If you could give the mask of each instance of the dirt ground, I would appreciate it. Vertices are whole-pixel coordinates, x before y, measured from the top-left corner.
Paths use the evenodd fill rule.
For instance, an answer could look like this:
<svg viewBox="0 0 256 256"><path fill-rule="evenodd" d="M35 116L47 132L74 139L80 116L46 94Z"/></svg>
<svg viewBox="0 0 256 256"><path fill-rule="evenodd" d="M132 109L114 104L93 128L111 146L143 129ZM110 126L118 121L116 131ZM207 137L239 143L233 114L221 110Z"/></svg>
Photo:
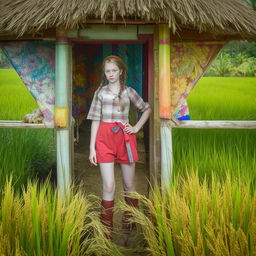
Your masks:
<svg viewBox="0 0 256 256"><path fill-rule="evenodd" d="M90 131L90 121L86 121L83 125L80 126L79 139L79 143L75 144L75 164L75 180L82 182L82 187L87 193L92 193L98 197L102 198L102 182L99 167L95 166L91 166L88 159L89 155ZM135 181L136 191L139 193L148 196L148 184L147 180L149 176L148 166L146 162L146 157L143 139L138 139L137 142L138 143L139 161L136 165L136 170ZM115 194L115 200L123 200L120 194L122 188L122 181L120 165L116 163L115 168L116 189ZM114 216L114 229L118 234L118 229L120 228L122 212L117 212ZM119 239L114 234L114 241Z"/></svg>

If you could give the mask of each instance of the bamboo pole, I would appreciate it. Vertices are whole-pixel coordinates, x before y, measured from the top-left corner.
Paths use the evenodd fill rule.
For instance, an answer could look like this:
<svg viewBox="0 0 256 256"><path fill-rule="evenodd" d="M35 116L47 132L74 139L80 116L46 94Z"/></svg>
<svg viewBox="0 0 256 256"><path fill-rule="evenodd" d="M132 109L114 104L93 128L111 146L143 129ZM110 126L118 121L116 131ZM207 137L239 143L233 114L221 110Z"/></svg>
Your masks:
<svg viewBox="0 0 256 256"><path fill-rule="evenodd" d="M36 129L42 129L49 128L51 127L47 127L44 123L25 123L21 121L17 121L13 120L12 121L8 120L0 120L0 128L16 128L25 129L29 128Z"/></svg>
<svg viewBox="0 0 256 256"><path fill-rule="evenodd" d="M161 122L160 132L161 142L161 182L162 192L164 192L164 187L168 187L171 183L172 169L172 129L166 125L166 119L171 119L171 99L170 66L170 30L167 24L160 24L159 27L159 106Z"/></svg>
<svg viewBox="0 0 256 256"><path fill-rule="evenodd" d="M55 102L55 119L57 151L57 179L58 187L62 195L68 196L70 192L71 178L72 169L71 158L71 149L70 145L71 127L70 115L71 103L71 85L70 78L71 74L70 61L70 47L68 42L67 33L65 29L59 28L56 32L57 39L56 44L56 69Z"/></svg>
<svg viewBox="0 0 256 256"><path fill-rule="evenodd" d="M187 121L181 121L178 125L170 121L166 122L169 127L176 128L185 128L204 129L256 129L256 121L227 121L223 120L219 121L209 121L203 120L205 121L194 120L191 120Z"/></svg>
<svg viewBox="0 0 256 256"><path fill-rule="evenodd" d="M160 118L170 119L171 117L171 94L170 73L170 30L167 24L160 24L159 27L159 102L160 114Z"/></svg>

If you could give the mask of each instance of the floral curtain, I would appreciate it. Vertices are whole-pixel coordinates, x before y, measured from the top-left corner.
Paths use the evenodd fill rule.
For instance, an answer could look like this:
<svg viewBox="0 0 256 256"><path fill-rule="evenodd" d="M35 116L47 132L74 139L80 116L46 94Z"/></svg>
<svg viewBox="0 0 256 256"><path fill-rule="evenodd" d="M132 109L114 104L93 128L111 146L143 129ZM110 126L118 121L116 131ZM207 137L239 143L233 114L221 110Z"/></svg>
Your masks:
<svg viewBox="0 0 256 256"><path fill-rule="evenodd" d="M17 41L15 42L2 42L0 45L2 49L9 61L12 65L20 77L25 85L32 95L36 101L44 117L44 122L47 127L54 127L54 108L55 100L54 95L55 73L55 42L35 41Z"/></svg>
<svg viewBox="0 0 256 256"><path fill-rule="evenodd" d="M188 107L186 99L198 81L204 74L214 59L226 43L227 42L171 42L171 100L173 112L172 111L172 115L178 119L183 120L190 119L189 114Z"/></svg>

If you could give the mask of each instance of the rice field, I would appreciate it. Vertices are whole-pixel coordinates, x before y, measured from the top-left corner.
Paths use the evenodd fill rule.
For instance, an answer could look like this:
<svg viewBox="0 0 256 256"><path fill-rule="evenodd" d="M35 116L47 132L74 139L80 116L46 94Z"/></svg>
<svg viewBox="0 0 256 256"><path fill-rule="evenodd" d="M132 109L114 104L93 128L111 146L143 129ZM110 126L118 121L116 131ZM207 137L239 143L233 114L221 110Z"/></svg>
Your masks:
<svg viewBox="0 0 256 256"><path fill-rule="evenodd" d="M152 188L150 200L144 196L135 193L132 195L140 200L140 208L136 209L129 207L121 201L120 206L122 210L128 210L132 212L133 218L131 221L137 223L138 227L141 228L146 245L145 249L148 255L157 256L174 256L178 255L191 256L253 256L256 252L256 191L247 183L245 183L238 179L234 179L227 175L225 181L220 182L219 178L214 173L210 185L207 179L200 182L198 175L194 172L186 176L180 176L175 179L171 187L164 188L162 192L157 184Z"/></svg>
<svg viewBox="0 0 256 256"><path fill-rule="evenodd" d="M220 178L223 178L228 173L235 177L240 176L246 180L249 178L254 182L256 181L256 152L255 148L256 138L256 130L222 130L214 129L210 130L198 129L173 129L173 140L174 174L185 174L191 170L197 171L201 179L206 175L209 179L213 172ZM256 120L256 102L255 98L256 92L256 78L250 78L204 77L198 83L188 98L188 102L191 118L194 120Z"/></svg>
<svg viewBox="0 0 256 256"><path fill-rule="evenodd" d="M124 210L130 210L134 213L133 221L137 223L144 239L141 245L146 255L199 255L223 255L227 256L256 255L256 196L255 192L256 180L256 130L227 130L173 129L174 176L171 186L164 189L162 194L158 185L153 183L150 200L140 195L135 194L140 200L140 209L132 209L121 202L119 206ZM0 191L0 255L128 255L113 244L105 240L103 233L104 229L100 224L97 217L98 209L94 212L91 202L97 202L97 197L91 201L78 190L65 203L48 184L39 185L35 178L38 172L48 172L55 157L54 134L52 130L34 130L0 129ZM256 78L231 78L205 77L200 80L188 99L191 119L198 120L256 120ZM37 107L32 97L10 69L4 75L0 69L0 119L18 120ZM84 241L80 240L81 236L86 237ZM33 177L34 183L30 181ZM17 187L20 192L16 192Z"/></svg>
<svg viewBox="0 0 256 256"><path fill-rule="evenodd" d="M49 172L55 160L54 130L44 129L40 130L26 129L0 129L0 164L0 188L4 186L6 177L11 174L13 175L14 187L19 188L26 183L28 178L33 178L37 176L46 176ZM37 104L16 73L13 69L0 69L0 120L22 120L25 114L33 111L33 109L37 108Z"/></svg>

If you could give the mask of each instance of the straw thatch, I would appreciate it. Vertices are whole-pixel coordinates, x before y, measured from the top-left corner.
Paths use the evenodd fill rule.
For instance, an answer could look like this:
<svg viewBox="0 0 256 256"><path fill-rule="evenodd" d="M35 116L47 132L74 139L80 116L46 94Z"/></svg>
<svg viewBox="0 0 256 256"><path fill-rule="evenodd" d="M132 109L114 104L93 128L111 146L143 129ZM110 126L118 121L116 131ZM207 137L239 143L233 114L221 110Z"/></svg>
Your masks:
<svg viewBox="0 0 256 256"><path fill-rule="evenodd" d="M103 21L120 19L124 21L128 19L161 22L167 22L174 33L180 27L192 27L202 31L207 31L215 33L235 34L239 34L246 37L256 36L256 12L241 0L0 0L0 8L1 12L0 21L0 32L11 32L21 35L29 31L36 31L43 29L61 26L68 28L77 28L81 26L91 19L98 19Z"/></svg>

